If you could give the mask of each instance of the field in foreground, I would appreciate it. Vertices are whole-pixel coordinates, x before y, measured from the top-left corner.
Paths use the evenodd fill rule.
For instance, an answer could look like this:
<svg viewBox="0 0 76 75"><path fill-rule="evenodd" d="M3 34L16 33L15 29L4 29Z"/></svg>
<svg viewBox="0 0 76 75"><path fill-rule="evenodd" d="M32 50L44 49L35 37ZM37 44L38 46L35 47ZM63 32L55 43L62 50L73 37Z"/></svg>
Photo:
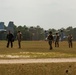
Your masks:
<svg viewBox="0 0 76 75"><path fill-rule="evenodd" d="M47 41L22 41L22 48L20 49L18 49L17 41L14 42L14 47L12 48L6 48L6 43L8 42L4 41L0 41L0 58L3 58L1 59L6 58L70 58L74 57L72 58L76 57L76 42L73 42L73 48L68 48L68 43L64 41L65 42L60 42L60 46L59 48L55 48L54 46L54 42L53 45L53 50L49 50L49 46ZM61 63L30 63L24 64L26 63L22 64L0 64L0 75L76 75L76 62L63 62Z"/></svg>
<svg viewBox="0 0 76 75"><path fill-rule="evenodd" d="M54 42L53 45L53 50L49 50L49 46L47 41L22 41L22 47L20 50L18 47L17 41L14 42L14 44L13 48L8 47L10 48L6 48L7 41L0 41L0 58L63 58L72 57L76 57L76 42L73 42L73 48L69 48L68 46L68 42L66 41L60 42L60 47L58 48L54 47Z"/></svg>
<svg viewBox="0 0 76 75"><path fill-rule="evenodd" d="M4 65L0 64L0 75L76 75L76 63L37 63L39 64L35 63L30 63L32 64L2 64Z"/></svg>

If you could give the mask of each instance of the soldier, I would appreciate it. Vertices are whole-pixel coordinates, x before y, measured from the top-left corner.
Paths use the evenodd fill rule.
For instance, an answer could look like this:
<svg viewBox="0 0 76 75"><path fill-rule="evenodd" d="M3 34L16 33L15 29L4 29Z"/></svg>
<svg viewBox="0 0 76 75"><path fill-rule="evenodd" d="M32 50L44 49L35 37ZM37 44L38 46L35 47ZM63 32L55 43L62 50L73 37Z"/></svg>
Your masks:
<svg viewBox="0 0 76 75"><path fill-rule="evenodd" d="M6 38L7 38L8 42L7 43L7 47L8 49L10 42L11 44L11 49L13 46L14 37L13 34L9 31Z"/></svg>
<svg viewBox="0 0 76 75"><path fill-rule="evenodd" d="M59 47L59 35L60 34L56 33L55 42L55 47Z"/></svg>
<svg viewBox="0 0 76 75"><path fill-rule="evenodd" d="M21 47L21 38L22 34L19 30L18 32L17 35L18 45L20 49Z"/></svg>
<svg viewBox="0 0 76 75"><path fill-rule="evenodd" d="M68 40L69 48L71 47L72 49L73 46L72 41L73 37L70 33L68 36Z"/></svg>
<svg viewBox="0 0 76 75"><path fill-rule="evenodd" d="M54 49L52 47L53 36L51 31L50 30L48 37L47 37L50 48L50 50Z"/></svg>

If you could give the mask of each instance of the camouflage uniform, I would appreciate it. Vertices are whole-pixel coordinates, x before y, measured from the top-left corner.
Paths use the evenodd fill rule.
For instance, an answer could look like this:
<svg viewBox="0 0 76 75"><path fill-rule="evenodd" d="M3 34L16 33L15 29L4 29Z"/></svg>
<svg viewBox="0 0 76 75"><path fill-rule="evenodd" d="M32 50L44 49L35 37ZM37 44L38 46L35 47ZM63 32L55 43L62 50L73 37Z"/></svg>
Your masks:
<svg viewBox="0 0 76 75"><path fill-rule="evenodd" d="M19 48L21 48L21 35L22 35L20 31L19 30L17 34L18 44Z"/></svg>
<svg viewBox="0 0 76 75"><path fill-rule="evenodd" d="M8 42L7 43L7 47L8 49L10 42L11 44L11 49L13 46L13 38L14 38L13 34L9 31L9 34L8 32L6 39L7 37Z"/></svg>
<svg viewBox="0 0 76 75"><path fill-rule="evenodd" d="M55 47L59 47L59 35L60 34L56 33L55 43Z"/></svg>
<svg viewBox="0 0 76 75"><path fill-rule="evenodd" d="M72 40L73 38L71 34L68 35L68 39L69 49L71 47L72 48L73 47Z"/></svg>
<svg viewBox="0 0 76 75"><path fill-rule="evenodd" d="M49 35L47 39L48 39L49 47L50 45L50 50L54 48L52 48L52 43L53 39L52 32L49 32Z"/></svg>

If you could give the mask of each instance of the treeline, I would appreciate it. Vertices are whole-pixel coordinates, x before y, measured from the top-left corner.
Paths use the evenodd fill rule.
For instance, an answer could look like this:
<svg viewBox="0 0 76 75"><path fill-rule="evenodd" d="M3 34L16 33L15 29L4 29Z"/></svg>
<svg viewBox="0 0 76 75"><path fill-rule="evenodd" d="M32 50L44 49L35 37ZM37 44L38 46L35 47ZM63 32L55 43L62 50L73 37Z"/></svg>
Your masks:
<svg viewBox="0 0 76 75"><path fill-rule="evenodd" d="M47 30L45 30L39 26L33 27L35 26L27 27L26 25L22 26L18 26L14 25L14 35L16 40L17 31L20 30L22 33L22 40L45 40L45 38L46 34L48 34L49 31L52 31L54 36L57 31L60 33L62 29L65 37L66 36L69 34L72 34L74 39L72 40L76 40L76 28L71 27L71 26L65 29L66 28L57 29L59 30L53 29L51 29L51 28ZM6 40L6 38L7 32L0 32L0 40ZM6 29L7 29L6 25L5 28ZM45 33L46 31L47 33ZM66 39L65 38L65 40L66 40Z"/></svg>

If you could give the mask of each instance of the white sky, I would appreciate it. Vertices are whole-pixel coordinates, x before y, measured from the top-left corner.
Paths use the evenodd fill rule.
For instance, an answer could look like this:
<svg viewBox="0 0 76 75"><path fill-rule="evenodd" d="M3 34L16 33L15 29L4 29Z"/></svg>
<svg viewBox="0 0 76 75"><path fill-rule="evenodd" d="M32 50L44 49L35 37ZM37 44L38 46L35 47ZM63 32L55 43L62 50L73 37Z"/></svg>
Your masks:
<svg viewBox="0 0 76 75"><path fill-rule="evenodd" d="M6 23L4 24L7 26L9 22L9 21L13 21L15 25L19 26L20 25L32 26L36 26L38 25L43 28L46 29L52 28L56 29L65 28L70 27L68 26L76 27L76 0L0 0L0 23L1 21Z"/></svg>

